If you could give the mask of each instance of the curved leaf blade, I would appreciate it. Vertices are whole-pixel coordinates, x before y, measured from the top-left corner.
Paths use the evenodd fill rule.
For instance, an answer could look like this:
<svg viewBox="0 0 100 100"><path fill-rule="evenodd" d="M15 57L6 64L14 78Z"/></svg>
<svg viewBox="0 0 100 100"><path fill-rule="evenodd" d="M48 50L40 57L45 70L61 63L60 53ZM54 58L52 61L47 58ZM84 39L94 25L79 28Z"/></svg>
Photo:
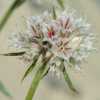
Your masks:
<svg viewBox="0 0 100 100"><path fill-rule="evenodd" d="M16 52L12 53L0 54L0 55L7 56L20 56L25 54L25 51L21 51L23 52Z"/></svg>
<svg viewBox="0 0 100 100"><path fill-rule="evenodd" d="M22 5L26 0L14 0L14 1L8 9L0 22L0 30L1 32L3 28L10 17L16 8Z"/></svg>
<svg viewBox="0 0 100 100"><path fill-rule="evenodd" d="M27 69L24 75L25 76L23 76L21 81L22 81L26 78L28 74L32 72L32 71L36 65L37 62L40 55L36 55L33 59L33 61L29 68Z"/></svg>
<svg viewBox="0 0 100 100"><path fill-rule="evenodd" d="M55 7L53 5L52 9L52 13L53 19L56 19L57 17Z"/></svg>
<svg viewBox="0 0 100 100"><path fill-rule="evenodd" d="M34 78L33 79L31 86L29 89L28 93L25 99L26 100L32 100L33 97L35 93L41 79L42 79L47 65L52 56L52 54L50 57L46 58L43 60L43 64L41 65Z"/></svg>
<svg viewBox="0 0 100 100"><path fill-rule="evenodd" d="M61 65L62 70L63 74L65 80L68 85L68 86L73 92L78 93L78 92L73 85L73 84L65 68L64 64L64 60L62 60Z"/></svg>
<svg viewBox="0 0 100 100"><path fill-rule="evenodd" d="M64 0L57 0L58 3L63 10L64 8Z"/></svg>
<svg viewBox="0 0 100 100"><path fill-rule="evenodd" d="M70 78L67 72L65 70L63 73L65 80L67 83L70 89L74 92L78 93L78 92L74 87Z"/></svg>
<svg viewBox="0 0 100 100"><path fill-rule="evenodd" d="M41 77L44 71L44 69L39 69L36 74L34 78L33 79L31 86L29 89L28 93L25 100L32 100L33 97L35 93L41 79Z"/></svg>
<svg viewBox="0 0 100 100"><path fill-rule="evenodd" d="M0 92L4 94L6 96L12 98L11 94L9 93L1 81L0 82Z"/></svg>

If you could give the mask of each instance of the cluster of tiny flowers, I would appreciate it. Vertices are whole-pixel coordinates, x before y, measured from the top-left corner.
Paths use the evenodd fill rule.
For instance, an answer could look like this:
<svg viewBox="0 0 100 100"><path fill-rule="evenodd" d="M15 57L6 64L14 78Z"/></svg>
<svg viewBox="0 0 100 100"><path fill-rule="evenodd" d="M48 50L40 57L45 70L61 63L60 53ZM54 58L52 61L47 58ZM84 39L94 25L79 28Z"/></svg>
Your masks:
<svg viewBox="0 0 100 100"><path fill-rule="evenodd" d="M94 34L93 35L91 31L90 33L90 24L89 24L84 20L82 18L78 18L75 13L71 12L66 11L68 10L65 11L59 15L57 15L56 19L52 18L52 14L50 14L47 12L40 16L32 17L28 19L27 23L28 27L28 31L25 33L14 34L13 41L14 46L17 48L26 49L26 54L22 57L29 61L31 61L33 58L35 53L38 53L41 48L41 47L46 48L47 51L53 54L53 56L49 63L48 62L48 67L50 67L50 71L57 72L55 73L59 72L59 67L60 63L59 63L62 58L63 60L66 68L69 66L75 66L76 68L79 67L81 62L88 57L89 54L94 50L93 46Z"/></svg>

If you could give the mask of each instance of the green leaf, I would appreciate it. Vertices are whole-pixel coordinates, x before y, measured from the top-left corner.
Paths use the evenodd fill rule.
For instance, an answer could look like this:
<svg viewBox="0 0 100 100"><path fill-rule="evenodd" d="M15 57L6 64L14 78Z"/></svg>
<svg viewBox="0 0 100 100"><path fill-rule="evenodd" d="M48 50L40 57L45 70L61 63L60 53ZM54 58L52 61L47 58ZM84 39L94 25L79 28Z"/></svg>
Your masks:
<svg viewBox="0 0 100 100"><path fill-rule="evenodd" d="M23 4L26 0L14 0L14 1L8 9L4 16L3 16L1 21L0 24L0 32L2 30L8 20L15 9Z"/></svg>
<svg viewBox="0 0 100 100"><path fill-rule="evenodd" d="M64 78L68 85L68 86L73 92L78 93L78 92L74 87L72 82L65 68L63 60L61 64L61 65Z"/></svg>
<svg viewBox="0 0 100 100"><path fill-rule="evenodd" d="M43 74L42 78L43 78L48 74L50 67L48 67Z"/></svg>
<svg viewBox="0 0 100 100"><path fill-rule="evenodd" d="M22 5L26 0L15 0L14 5L15 3L15 7L18 7Z"/></svg>
<svg viewBox="0 0 100 100"><path fill-rule="evenodd" d="M67 81L67 83L69 87L72 91L77 93L77 91L74 87L70 78L67 72L66 71L65 69L63 73L66 83Z"/></svg>
<svg viewBox="0 0 100 100"><path fill-rule="evenodd" d="M0 82L0 92L1 92L6 96L11 98L12 96L11 95L7 90L1 81Z"/></svg>
<svg viewBox="0 0 100 100"><path fill-rule="evenodd" d="M56 19L57 18L55 8L53 5L52 9L52 13L53 19Z"/></svg>
<svg viewBox="0 0 100 100"><path fill-rule="evenodd" d="M43 63L40 67L35 76L33 79L31 86L29 89L28 93L25 99L26 100L32 100L33 97L35 93L40 81L43 77L44 72L48 63L52 56L49 57L45 59L44 59Z"/></svg>
<svg viewBox="0 0 100 100"><path fill-rule="evenodd" d="M33 79L32 83L27 95L25 100L32 100L33 97L38 86L41 79L41 77L45 69L43 67L42 69L40 68L37 72L34 78Z"/></svg>
<svg viewBox="0 0 100 100"><path fill-rule="evenodd" d="M30 66L25 73L21 81L23 81L29 73L31 73L34 68L35 67L37 62L40 55L39 53L38 55L34 56L32 64Z"/></svg>
<svg viewBox="0 0 100 100"><path fill-rule="evenodd" d="M64 8L64 0L57 0L58 3L63 10Z"/></svg>
<svg viewBox="0 0 100 100"><path fill-rule="evenodd" d="M0 55L7 56L20 56L25 54L25 51L23 51L21 52L9 53L4 54L0 54Z"/></svg>

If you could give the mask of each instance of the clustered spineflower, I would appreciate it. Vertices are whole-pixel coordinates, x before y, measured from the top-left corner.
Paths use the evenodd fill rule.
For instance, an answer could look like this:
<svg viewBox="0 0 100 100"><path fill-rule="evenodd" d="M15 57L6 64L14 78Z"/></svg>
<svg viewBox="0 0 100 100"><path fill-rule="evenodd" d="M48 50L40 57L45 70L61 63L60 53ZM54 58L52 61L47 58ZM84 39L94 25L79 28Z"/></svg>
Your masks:
<svg viewBox="0 0 100 100"><path fill-rule="evenodd" d="M31 72L36 65L38 63L39 63L39 69L36 73L29 90L25 100L32 100L33 95L34 96L37 86L42 78L48 74L48 72L52 72L56 74L55 75L59 76L59 75L63 74L65 80L68 84L69 87L72 91L77 92L72 83L67 72L67 68L73 67L74 68L80 69L80 65L88 56L91 52L92 51L95 49L93 45L94 35L91 31L90 26L84 19L78 17L75 11L71 11L67 10L63 11L61 14L57 14L53 8L53 14L50 12L46 12L39 16L33 16L27 19L27 26L28 28L26 32L22 33L21 32L18 34L14 33L10 39L12 41L11 46L13 45L15 48L20 49L25 51L23 52L12 53L4 54L8 56L11 55L20 56L20 58L25 60L25 62L27 61L31 63L24 75L22 79L23 81L27 75ZM40 60L40 57L42 63L38 62Z"/></svg>
<svg viewBox="0 0 100 100"><path fill-rule="evenodd" d="M74 67L79 68L80 64L91 52L94 49L92 43L93 45L93 40L94 38L93 33L90 32L90 24L89 24L84 20L81 18L77 18L76 14L72 12L69 12L65 10L62 14L58 15L56 19L53 19L51 14L47 12L46 12L42 15L34 17L34 16L29 18L27 22L28 27L28 31L25 33L14 34L14 38L12 38L14 43L14 46L17 48L22 48L27 50L25 54L22 56L25 60L30 61L32 61L34 57L35 53L39 53L40 50L43 49L44 55L47 51L53 54L53 56L49 63L48 64L49 69L54 72L58 72L59 68L59 63L61 59L64 60L65 67L72 66L76 66Z"/></svg>

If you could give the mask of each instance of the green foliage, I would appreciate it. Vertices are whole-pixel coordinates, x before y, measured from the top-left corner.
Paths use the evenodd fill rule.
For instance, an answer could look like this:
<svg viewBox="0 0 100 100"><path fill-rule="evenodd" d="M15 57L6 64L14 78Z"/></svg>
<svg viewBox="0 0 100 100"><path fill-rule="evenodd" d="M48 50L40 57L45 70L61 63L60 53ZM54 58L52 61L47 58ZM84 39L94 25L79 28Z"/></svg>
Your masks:
<svg viewBox="0 0 100 100"><path fill-rule="evenodd" d="M64 0L57 0L58 3L63 10L64 8Z"/></svg>
<svg viewBox="0 0 100 100"><path fill-rule="evenodd" d="M15 0L13 6L14 4L14 8L18 7L23 4L26 0Z"/></svg>
<svg viewBox="0 0 100 100"><path fill-rule="evenodd" d="M56 19L57 18L55 8L53 5L52 9L52 13L53 19Z"/></svg>
<svg viewBox="0 0 100 100"><path fill-rule="evenodd" d="M0 55L7 56L20 56L25 54L25 51L23 51L21 52L9 53L4 54L0 54Z"/></svg>
<svg viewBox="0 0 100 100"><path fill-rule="evenodd" d="M68 74L65 69L63 72L63 73L65 80L67 83L70 89L74 92L78 93L78 92L74 87L72 83Z"/></svg>
<svg viewBox="0 0 100 100"><path fill-rule="evenodd" d="M35 93L41 79L43 78L46 67L48 63L52 56L53 55L49 56L49 57L44 59L42 64L39 69L36 73L34 78L33 79L31 86L29 89L28 93L25 99L26 100L32 100L33 97Z"/></svg>
<svg viewBox="0 0 100 100"><path fill-rule="evenodd" d="M40 55L39 53L38 55L34 56L32 64L30 66L25 73L22 79L22 81L26 78L28 74L32 72L32 71L36 65L37 62Z"/></svg>
<svg viewBox="0 0 100 100"><path fill-rule="evenodd" d="M1 81L0 82L0 92L4 94L6 96L10 98L13 97L11 95L7 90Z"/></svg>
<svg viewBox="0 0 100 100"><path fill-rule="evenodd" d="M2 30L5 25L7 21L10 17L14 10L23 4L26 0L15 0L12 4L8 9L7 11L3 17L0 23L0 32Z"/></svg>
<svg viewBox="0 0 100 100"><path fill-rule="evenodd" d="M74 87L70 78L65 68L64 63L62 60L61 66L63 74L65 80L68 85L68 86L73 92L78 93L78 92Z"/></svg>

